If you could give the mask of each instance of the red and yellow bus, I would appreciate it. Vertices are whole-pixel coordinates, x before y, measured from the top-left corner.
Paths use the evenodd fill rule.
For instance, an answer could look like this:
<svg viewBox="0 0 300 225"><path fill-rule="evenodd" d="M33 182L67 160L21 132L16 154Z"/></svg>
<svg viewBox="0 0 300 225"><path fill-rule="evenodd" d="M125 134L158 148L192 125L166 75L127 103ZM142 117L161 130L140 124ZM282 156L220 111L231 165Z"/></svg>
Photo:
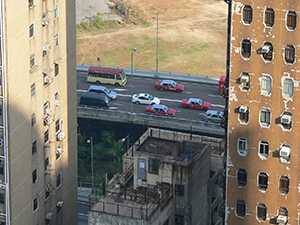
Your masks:
<svg viewBox="0 0 300 225"><path fill-rule="evenodd" d="M90 82L98 84L110 84L118 86L124 86L127 82L126 74L125 74L123 69L118 69L101 67L97 66L92 66L88 69L87 78L86 82Z"/></svg>

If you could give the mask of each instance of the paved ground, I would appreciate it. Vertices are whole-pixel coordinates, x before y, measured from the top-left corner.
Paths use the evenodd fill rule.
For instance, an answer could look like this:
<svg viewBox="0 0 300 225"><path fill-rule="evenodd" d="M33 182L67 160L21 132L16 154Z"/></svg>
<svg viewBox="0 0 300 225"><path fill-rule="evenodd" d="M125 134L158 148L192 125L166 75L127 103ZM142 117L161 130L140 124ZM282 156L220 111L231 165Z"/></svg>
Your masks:
<svg viewBox="0 0 300 225"><path fill-rule="evenodd" d="M100 16L105 20L119 20L123 19L120 16L116 15L111 15L109 5L107 0L76 0L76 24L79 24L87 20L93 20L94 17L98 12L102 14L103 13L107 13L107 15Z"/></svg>

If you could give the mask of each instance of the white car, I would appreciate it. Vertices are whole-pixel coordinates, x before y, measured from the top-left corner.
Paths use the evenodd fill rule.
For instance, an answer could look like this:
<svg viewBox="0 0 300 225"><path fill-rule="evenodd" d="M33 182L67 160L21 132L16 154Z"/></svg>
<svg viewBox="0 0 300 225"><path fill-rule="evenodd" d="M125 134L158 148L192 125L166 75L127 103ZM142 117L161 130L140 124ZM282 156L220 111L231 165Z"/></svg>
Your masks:
<svg viewBox="0 0 300 225"><path fill-rule="evenodd" d="M154 97L151 95L147 93L140 93L138 94L134 94L132 97L132 102L136 104L148 104L146 105L160 104L160 99L156 97Z"/></svg>

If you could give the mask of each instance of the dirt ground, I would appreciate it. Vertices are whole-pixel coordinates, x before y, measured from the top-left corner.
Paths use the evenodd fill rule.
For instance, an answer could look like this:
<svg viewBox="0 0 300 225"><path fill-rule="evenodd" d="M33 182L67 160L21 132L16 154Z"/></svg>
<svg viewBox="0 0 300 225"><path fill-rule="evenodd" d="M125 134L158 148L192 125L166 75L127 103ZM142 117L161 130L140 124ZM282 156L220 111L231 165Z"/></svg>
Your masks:
<svg viewBox="0 0 300 225"><path fill-rule="evenodd" d="M125 26L120 29L106 33L77 35L77 40L80 40L80 44L77 44L77 62L84 63L96 63L95 59L101 55L101 63L107 65L129 67L130 63L129 55L132 48L136 45L140 51L135 53L135 55L140 55L135 57L135 67L147 69L155 69L156 45L156 19L151 18L158 13L159 19L159 70L218 76L225 74L226 58L227 4L222 0L179 0L175 1L165 0L131 0L131 3L136 6L144 12L144 19L151 22L152 26L148 27L136 26Z"/></svg>

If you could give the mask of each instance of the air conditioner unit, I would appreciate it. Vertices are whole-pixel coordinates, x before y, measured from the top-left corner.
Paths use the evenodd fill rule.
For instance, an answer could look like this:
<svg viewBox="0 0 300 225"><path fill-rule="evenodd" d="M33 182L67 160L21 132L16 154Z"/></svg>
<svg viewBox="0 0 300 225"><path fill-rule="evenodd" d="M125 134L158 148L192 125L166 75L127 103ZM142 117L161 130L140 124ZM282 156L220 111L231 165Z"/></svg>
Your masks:
<svg viewBox="0 0 300 225"><path fill-rule="evenodd" d="M270 51L270 46L269 45L265 45L263 46L261 51L263 52L261 53L269 53Z"/></svg>
<svg viewBox="0 0 300 225"><path fill-rule="evenodd" d="M282 115L280 119L282 125L283 124L290 124L292 120L292 119L291 115Z"/></svg>
<svg viewBox="0 0 300 225"><path fill-rule="evenodd" d="M63 132L59 132L61 133L58 133L57 138L59 141L63 140L65 136Z"/></svg>
<svg viewBox="0 0 300 225"><path fill-rule="evenodd" d="M56 207L63 207L64 202L62 201L58 201L56 205L58 206Z"/></svg>
<svg viewBox="0 0 300 225"><path fill-rule="evenodd" d="M53 217L53 213L49 212L46 214L46 218L47 220L51 220Z"/></svg>
<svg viewBox="0 0 300 225"><path fill-rule="evenodd" d="M57 148L56 151L57 154L61 154L63 149L61 148Z"/></svg>
<svg viewBox="0 0 300 225"><path fill-rule="evenodd" d="M51 192L55 189L54 188L51 184L47 184L49 185L46 185L46 189L50 192Z"/></svg>
<svg viewBox="0 0 300 225"><path fill-rule="evenodd" d="M47 171L51 171L53 167L52 165L47 165Z"/></svg>
<svg viewBox="0 0 300 225"><path fill-rule="evenodd" d="M55 105L58 106L62 103L61 102L60 100L55 100Z"/></svg>
<svg viewBox="0 0 300 225"><path fill-rule="evenodd" d="M244 105L243 105L239 107L239 112L244 113L246 113L248 111L248 107Z"/></svg>
<svg viewBox="0 0 300 225"><path fill-rule="evenodd" d="M46 114L50 115L52 112L53 111L49 108L46 109Z"/></svg>
<svg viewBox="0 0 300 225"><path fill-rule="evenodd" d="M278 215L276 219L276 222L279 224L286 224L287 220L287 216L279 215Z"/></svg>
<svg viewBox="0 0 300 225"><path fill-rule="evenodd" d="M240 79L241 83L248 83L250 81L250 77L246 75L242 75Z"/></svg>
<svg viewBox="0 0 300 225"><path fill-rule="evenodd" d="M289 157L290 155L291 151L290 147L286 146L282 146L279 152L280 157Z"/></svg>
<svg viewBox="0 0 300 225"><path fill-rule="evenodd" d="M50 125L53 121L53 117L51 116L47 116L44 120L45 125Z"/></svg>
<svg viewBox="0 0 300 225"><path fill-rule="evenodd" d="M47 76L47 77L44 78L44 83L48 84L52 83L53 79Z"/></svg>

